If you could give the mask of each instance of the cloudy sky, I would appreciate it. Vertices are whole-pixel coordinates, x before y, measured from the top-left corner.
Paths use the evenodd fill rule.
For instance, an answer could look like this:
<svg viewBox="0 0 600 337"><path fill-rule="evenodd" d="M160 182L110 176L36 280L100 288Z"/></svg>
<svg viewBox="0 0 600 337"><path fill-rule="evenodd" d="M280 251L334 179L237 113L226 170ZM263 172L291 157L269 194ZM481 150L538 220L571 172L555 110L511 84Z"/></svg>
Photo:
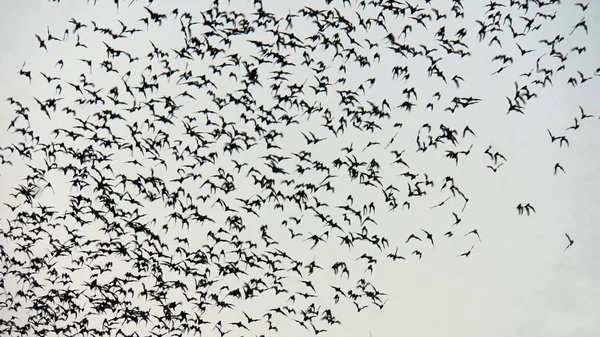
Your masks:
<svg viewBox="0 0 600 337"><path fill-rule="evenodd" d="M374 24L368 32L358 28L355 36L368 56L379 50L381 61L364 68L348 60L345 74L340 73L341 60L331 60L331 50L314 49L309 56L324 63L331 84L328 95L316 94L308 86L318 84L308 68L290 67L290 78L301 85L305 80L307 101L318 101L336 116L342 115L338 90L364 86L361 103L389 101L391 121L381 123L382 129L373 132L351 129L338 139L321 126L322 118L300 116L301 124L285 128L281 148L288 153L309 149L314 157L327 164L346 155L339 149L352 144L360 161L378 158L386 186L393 184L401 190L400 205L406 200L406 179L398 176L407 169L391 163L390 150L406 151L403 156L413 173L425 174L436 183L426 196L411 200L411 208L390 211L378 192L341 178L335 181L336 193L322 196L329 205L343 205L351 192L357 205L377 202L377 225L369 229L391 241L371 275L363 274L390 298L382 310L372 307L358 313L350 301L335 308L343 324L327 328L327 336L387 336L391 334L418 336L595 336L600 329L600 270L599 257L600 184L600 110L597 103L600 80L594 73L600 65L600 6L591 2L585 12L571 0L542 8L543 13L557 16L552 22L536 16L543 27L518 39L521 48L534 51L522 56L508 28L497 34L503 46L477 41L478 20L485 19L484 1L464 0L464 18L456 19L448 10L452 1L431 1L435 7L453 19L443 23L450 40L458 29L466 27L469 58L445 54L433 36L442 24L428 21L426 30L412 19L387 17L386 26L397 38L408 23L414 28L402 42L420 49L419 44L437 48L448 84L426 74L427 59L404 58L386 47L385 32ZM151 42L173 55L182 47L183 38L178 21L170 13L175 7L201 21L200 11L209 7L209 1L155 1L150 8L169 17L161 25L151 24L148 31L139 19L148 15L143 2L123 3L118 11L111 1L86 1L62 0L58 3L36 0L19 2L0 1L0 24L2 95L0 126L5 130L14 116L8 96L27 103L33 109L31 125L43 139L51 139L52 130L76 126L73 117L57 114L48 120L33 99L52 97L56 90L39 73L75 82L82 72L105 93L118 84L129 65L121 59L113 63L122 72L116 77L106 73L99 64L107 57L103 41L140 58L129 67L135 85L149 62L146 54L152 51ZM290 240L286 229L278 228L282 219L303 214L290 206L285 212L262 210L259 223L271 223L274 237L283 242L287 252L307 262L319 258L326 271L314 277L314 286L326 288L337 279L327 268L336 261L356 259L362 252L360 246L350 252L333 234L328 242L311 250L308 242ZM322 0L291 4L265 0L262 7L282 19L304 6L323 9L333 5L350 20L377 16L376 9L335 1L327 6ZM426 122L436 134L441 123L459 131L460 144L455 148L450 144L417 153L415 139ZM10 156L13 165L0 166L0 202L16 204L10 194L24 177L25 161L15 153ZM563 70L552 75L552 85L532 85L539 57L543 68L557 69L562 63L548 54L541 39L553 40L558 34L565 38L556 48L568 56ZM35 198L66 211L70 189L68 179L55 173L48 176L54 188ZM143 31L129 38L113 41L91 32L92 23L120 31L119 21ZM221 60L171 58L173 68L211 75L211 66ZM508 112L507 97L514 97L515 81L538 95L526 103L524 113ZM249 60L253 45L245 40L272 38L258 28L252 37L235 36L227 53L236 53ZM449 175L470 200L462 213L463 199L453 197L443 207L431 208L449 197L438 188ZM273 101L266 69L262 75L263 87L252 93L258 105L271 106ZM215 78L216 94L225 96L241 87L224 72L222 78ZM315 25L297 17L292 32L303 39L319 32ZM187 236L193 244L204 245L203 231L173 229L164 237ZM269 152L262 146L234 157L253 165ZM484 152L490 145L507 159L495 173L486 166L494 164ZM449 113L453 97L477 97L482 102ZM396 107L407 99L402 90L415 87L419 97L410 112ZM311 335L295 323L281 321L280 335ZM157 97L182 93L175 77L162 85ZM205 94L185 103L187 112L211 107ZM232 1L221 7L252 14L252 1ZM533 3L528 14L509 9L518 31L526 21L518 16L533 17L538 9ZM490 75L503 64L491 60L500 53L512 56L515 62L499 74ZM70 30L66 40L46 42L48 51L40 49L35 34L47 40L47 30L61 40L66 29ZM414 70L409 79L393 79L391 68L405 65ZM261 307L277 306L266 297L260 303L246 304L245 311L262 315ZM327 141L308 147L300 131L310 130ZM80 31L80 40L88 48L76 47L77 34L72 31L71 17L89 26ZM64 81L61 107L80 97ZM306 232L323 233L317 218L307 212ZM245 198L259 192L251 180L238 180ZM224 159L218 165L201 169L208 177L220 167L233 172L231 161ZM18 133L1 132L0 146L7 147L19 139ZM446 150L465 151L472 147L468 156L461 156L459 164L445 157ZM537 211L530 216L518 216L516 205L531 203ZM568 137L569 147L552 143L547 131ZM229 121L239 122L239 111L229 107L220 112ZM163 179L176 179L175 169L155 168ZM573 76L580 82L577 70L592 79L574 86L566 82ZM407 259L394 262L384 257L395 249ZM435 249L428 244L421 229L432 232L436 241ZM569 33L583 17L587 21L588 34L581 28ZM411 233L421 236L424 242L404 244ZM13 216L9 208L1 206L0 217L3 221ZM146 212L164 217L170 211L154 207ZM226 219L218 206L208 212L216 219ZM353 262L353 271L360 276L366 265ZM17 72L21 69L32 71L32 83ZM79 58L93 60L92 74ZM464 79L458 88L450 79L456 74ZM115 160L128 161L127 152L116 153ZM595 117L581 120L580 107ZM477 135L461 137L466 125ZM463 220L453 228L453 211ZM566 233L576 242L568 251ZM482 239L465 234L476 228ZM88 116L93 109L85 107L77 113ZM474 246L469 258L457 257ZM370 141L382 143L362 152ZM225 312L217 319L238 319ZM581 127L567 131L576 118ZM566 170L554 175L556 162ZM584 46L587 52L579 54L571 49ZM417 249L424 254L421 260L411 253ZM303 60L300 50L289 59ZM64 60L64 69L55 68L57 60ZM442 236L449 229L455 233L451 239ZM323 305L332 303L327 289ZM370 50L365 39L380 45ZM305 178L318 179L324 176L308 173ZM129 166L115 164L115 170L127 170ZM346 84L333 84L341 77L346 78ZM437 91L443 97L438 101L431 97ZM433 110L425 107L430 101L435 104ZM401 129L390 126L396 122L402 123ZM364 82L375 78L372 88ZM395 136L392 147L383 148ZM35 165L43 164L43 159L35 158ZM430 5L413 1L426 9ZM520 75L533 71L531 78Z"/></svg>

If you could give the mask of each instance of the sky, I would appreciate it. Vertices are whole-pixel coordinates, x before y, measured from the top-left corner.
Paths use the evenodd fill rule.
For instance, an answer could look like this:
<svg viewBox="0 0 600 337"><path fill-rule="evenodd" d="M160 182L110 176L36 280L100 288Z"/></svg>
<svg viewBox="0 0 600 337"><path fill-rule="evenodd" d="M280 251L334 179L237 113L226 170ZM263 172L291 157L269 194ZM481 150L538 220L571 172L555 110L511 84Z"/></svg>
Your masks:
<svg viewBox="0 0 600 337"><path fill-rule="evenodd" d="M356 206L376 202L377 225L369 226L369 232L388 238L391 246L380 253L372 247L358 246L351 251L338 243L337 234L313 249L305 240L291 240L281 221L291 216L303 216L302 233L323 233L322 225L310 213L291 206L282 212L263 207L259 220L248 216L251 227L266 224L287 253L305 261L320 260L325 271L315 273L312 282L324 295L314 301L333 308L329 286L341 280L328 270L332 263L346 259L352 270L352 279L365 277L387 295L384 309L370 307L359 313L349 300L334 307L342 325L327 326L326 336L378 337L393 334L425 336L595 336L600 329L600 266L597 262L600 212L600 154L598 93L600 77L593 74L600 65L600 6L591 2L585 12L571 0L542 8L543 13L557 17L551 22L537 16L534 26L542 22L542 28L517 39L521 48L534 50L522 56L507 26L498 35L503 47L488 44L491 34L482 42L477 41L478 20L485 18L485 1L463 1L465 17L444 22L450 40L458 29L466 27L470 58L445 54L433 37L441 23L429 22L427 31L412 19L386 17L386 27L397 37L409 23L414 30L403 40L405 44L435 46L448 83L427 75L428 60L403 57L386 48L385 31L373 25L369 32L357 27L355 38L366 47L361 51L372 58L375 50L369 50L364 39L377 43L381 61L364 68L348 60L345 75L339 69L343 62L331 59L331 50L314 49L309 57L322 60L331 83L328 94L316 94L308 86L317 82L307 67L291 67L289 78L300 84L306 81L304 92L307 101L318 101L337 118L342 114L338 91L364 85L366 90L359 100L368 108L368 100L379 106L385 99L391 105L390 120L380 123L383 129L372 132L350 128L339 138L325 130L322 117L297 114L301 123L282 129L281 152L292 153L310 149L313 158L329 165L335 158L345 158L341 148L352 144L360 162L378 158L385 186L397 186L400 206L391 212L379 193L349 180L341 170L335 180L335 193L321 195L334 213L351 192ZM122 3L118 11L112 1L88 1L62 0L58 3L36 0L24 2L0 1L1 85L0 126L5 131L15 115L6 98L12 97L31 106L31 127L44 139L50 139L55 128L72 129L77 123L72 116L57 113L48 119L33 100L54 96L56 81L50 86L38 72L61 77L63 92L59 107L80 97L66 82L76 80L82 72L106 93L121 82L122 74L106 74L99 63L107 58L103 42L141 58L129 67L133 84L149 63L145 55L152 50L150 41L172 54L182 47L183 37L170 11L190 12L195 20L201 20L200 12L211 4L206 1L154 1L150 9L169 15L162 25L151 24L148 29L138 20L147 15L144 2ZM327 6L323 0L298 3L263 1L263 8L281 18L306 6L318 8L336 7L346 18L371 17L378 15L372 7L365 9L336 0ZM14 206L13 188L20 184L28 165L43 165L43 157L36 153L32 164L13 154L8 157L14 165L0 165L0 201ZM391 149L400 150L412 173L426 174L435 184L424 197L410 199L410 211L402 207L407 191L404 166L391 164ZM536 74L536 60L542 56L542 67L557 69L561 61L548 55L540 39L551 40L560 33L565 39L556 48L568 56L564 70L552 76L552 86L530 84ZM415 139L425 123L430 124L434 137L441 123L460 132L456 149L449 143L417 153ZM55 190L44 190L36 200L66 211L71 190L68 178L52 171L46 178ZM217 173L218 168L234 173L230 157L256 166L269 151L262 145L234 156L222 155L217 164L199 169L204 178ZM92 20L100 27L120 28L119 21L143 31L115 42L91 33ZM212 75L211 66L223 61L206 57L187 61L173 57L171 67ZM187 237L192 245L205 245L206 227L195 226L187 231L174 225L163 238L170 243L177 236ZM524 113L508 112L507 97L514 96L515 82L538 94L526 103ZM274 39L258 29L252 37L232 36L230 51L250 60L251 43L247 39ZM439 191L445 177L450 175L469 201L463 212L462 198L452 198L442 207L431 208L452 194ZM266 308L282 305L280 300L266 296L260 300L240 303L237 308L260 317ZM261 72L262 87L252 93L258 105L274 105L268 77L269 64ZM223 77L214 79L218 96L236 92L240 85L223 71ZM205 92L192 100L184 99L183 114L213 106ZM318 32L316 26L297 17L291 30L302 39ZM113 158L115 171L134 175L142 172L121 163L130 159L127 151L118 151ZM452 113L446 110L453 97L477 97L481 102ZM313 335L293 322L280 320L280 335L306 336ZM235 176L241 199L259 192L249 178ZM47 29L59 39L69 29L66 42L47 43L48 51L39 48L35 33L46 39ZM162 179L177 179L177 163L169 156L168 168L153 166ZM411 112L396 107L407 99L402 90L414 87L419 95ZM484 152L490 146L507 158L495 173L488 166L493 164ZM366 264L354 260L364 252L380 256L372 275L365 271ZM150 217L163 218L171 212L159 203L143 202ZM79 33L86 48L76 47L70 18L89 25ZM490 75L503 64L491 59L498 54L512 55L515 62L499 74ZM221 6L247 13L253 12L251 1L232 1ZM238 123L241 109L230 105L219 112L226 120ZM203 208L220 223L228 216L210 201ZM154 97L181 93L174 77ZM411 77L406 80L392 78L393 66L409 66ZM307 145L301 133L310 131L327 140L317 145ZM21 136L9 131L0 133L0 146L7 147ZM211 319L229 321L240 319L238 311L211 314ZM468 156L461 156L458 164L445 156L446 150L465 151L472 147ZM536 208L532 216L518 215L515 206L529 203ZM551 142L548 131L568 137L569 147ZM0 206L1 229L14 215L8 207ZM592 79L576 86L566 83L571 76L579 80L578 70ZM292 178L320 181L324 174L309 172ZM523 27L522 13L511 8L514 27ZM393 261L385 257L396 248L407 260ZM430 1L441 11L447 11L452 1ZM436 247L429 246L422 229L433 232ZM90 115L97 107L78 107L77 115ZM185 129L166 126L167 131L176 139ZM20 286L8 279L2 290L12 292ZM586 19L588 34L581 27L569 34L582 17ZM32 83L17 73L22 69L32 70ZM117 69L127 69L128 63L122 59L112 61ZM81 229L90 238L98 235L95 227ZM74 283L81 284L89 275L73 274ZM424 242L404 242L414 232ZM94 60L92 73L79 58ZM457 87L450 79L456 74L465 79ZM580 107L595 117L581 120ZM132 118L142 123L147 116L147 110ZM461 137L466 125L477 135ZM560 163L566 172L554 174L554 164ZM186 187L200 192L200 182L193 182ZM454 211L463 220L452 228ZM302 52L290 53L293 60L303 60ZM125 126L115 126L114 132L128 134ZM575 46L587 48L581 55L571 50ZM575 242L567 250L566 232ZM538 9L532 4L527 17L533 17ZM14 243L1 238L3 246L14 248ZM290 162L283 167L292 173L296 165ZM567 131L576 118L581 127ZM476 228L481 238L465 235ZM423 254L421 260L411 253L418 248ZM447 230L455 232L453 238L442 237ZM123 261L114 260L115 266L128 267ZM365 150L369 141L381 143ZM0 308L1 319L11 315ZM474 247L467 258L458 256ZM428 9L424 1L410 1ZM347 84L333 84L342 76ZM393 144L385 150L384 146L395 136ZM64 69L54 66L62 58ZM206 336L219 335L208 328ZM364 82L375 78L372 88ZM431 98L438 91L443 99ZM520 75L532 71L532 78ZM433 110L425 107L433 101Z"/></svg>

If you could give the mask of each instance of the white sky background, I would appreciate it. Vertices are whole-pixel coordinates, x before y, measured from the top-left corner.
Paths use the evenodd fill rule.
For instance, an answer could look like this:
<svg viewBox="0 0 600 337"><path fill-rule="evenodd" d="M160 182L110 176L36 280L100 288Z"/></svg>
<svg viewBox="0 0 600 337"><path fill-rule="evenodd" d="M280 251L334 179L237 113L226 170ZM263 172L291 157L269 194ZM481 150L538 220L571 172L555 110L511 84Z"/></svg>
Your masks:
<svg viewBox="0 0 600 337"><path fill-rule="evenodd" d="M411 210L388 213L380 193L365 195L366 189L336 182L336 195L322 196L331 205L344 205L347 194L352 192L358 205L378 200L377 223L370 230L388 238L391 247L382 253L373 275L364 275L390 298L383 310L371 307L357 315L353 303L341 301L335 309L342 326L326 327L328 336L380 336L397 335L428 336L596 336L600 328L600 270L598 245L600 212L600 141L597 135L600 125L597 99L600 77L574 87L566 82L580 70L587 78L600 66L600 5L592 3L585 13L571 1L561 1L555 22L541 20L544 28L518 40L523 48L537 50L521 58L509 32L500 33L503 48L476 43L477 19L482 18L484 1L463 1L466 19L445 23L448 38L461 27L467 27L470 59L439 53L448 84L426 76L427 61L407 60L386 50L383 30L376 28L368 35L360 29L356 36L378 42L382 61L369 69L347 62L346 89L353 89L370 77L378 79L360 102L387 100L394 109L406 99L400 96L404 88L416 87L419 98L413 110L392 109L392 119L380 132L360 134L350 126L345 136L337 139L318 126L323 120L316 115L301 126L328 140L309 149L315 157L327 164L344 154L339 149L353 142L356 156L367 162L376 155L385 175L384 187L392 183L402 191L396 194L401 205L406 198L406 181L396 175L405 171L401 166L389 166L391 149L406 150L404 157L414 173L427 173L436 185L424 198L411 198ZM117 18L130 27L143 28L144 24L134 22L145 15L140 0L130 8L123 4L118 14L111 1L99 1L95 7L84 1L63 0L58 4L39 0L0 3L0 68L2 97L0 126L4 132L14 114L5 97L14 97L36 110L35 97L52 97L55 85L48 86L39 71L74 82L87 67L76 58L94 58L93 74L87 76L106 92L119 83L104 74L98 63L107 58L103 45L89 30L92 19L101 27L120 28ZM271 214L263 208L259 225L267 222L288 252L308 263L316 256L325 270L312 281L324 289L323 306L333 304L327 285L340 279L331 274L329 265L342 259L353 260L362 253L360 245L349 254L332 232L330 242L311 251L307 241L291 242L286 229L278 225L286 216L301 216L297 208ZM132 78L148 65L145 56L151 49L148 38L165 51L183 46L178 26L170 18L160 27L151 24L150 30L121 41L104 40L115 48L125 50L141 58L132 68ZM568 54L565 70L552 77L553 86L537 87L519 74L533 70L542 48L539 39L552 39L559 33L566 38L557 49ZM437 132L440 122L460 132L468 124L477 136L463 138L456 149L449 145L415 154L417 131L426 122ZM75 37L71 32L66 43L48 43L49 52L39 49L34 33L45 38L47 25L53 35L61 38L71 16L89 26L80 37L89 50L74 49ZM0 168L0 201L15 204L10 194L23 176L24 162L15 153L10 158L15 165ZM431 45L438 23L425 32L413 21L388 21L388 28L397 36L408 22L415 28L406 41L416 47L421 43ZM507 113L506 96L514 96L514 79L539 94L526 104L525 114ZM195 20L202 20L198 12L209 4L199 1L154 1L153 10L167 14L175 7L193 14ZM438 192L444 177L450 175L470 200L463 214L461 198L450 199L445 207L429 209L449 196ZM55 196L48 189L40 198L60 209L67 204L68 180L54 173ZM74 126L72 117L48 119L41 111L31 125L47 138L54 128ZM307 147L297 127L286 131L281 147L294 153ZM332 84L329 97L313 95L309 87L304 88L309 100L318 99L337 116L343 114L337 107L340 98ZM454 96L482 98L482 102L452 114L445 110ZM496 173L485 167L491 163L484 151L490 145L508 159ZM502 62L491 63L492 56L503 53L513 56L515 63L498 75L490 76ZM264 9L282 16L301 7L265 0ZM391 67L406 64L415 69L408 82L392 79ZM295 323L280 320L280 335L299 336L310 335ZM339 60L332 64L321 50L311 54L332 67L326 72L333 84L338 77ZM185 236L198 245L204 244L203 231L178 233L175 225L166 237ZM461 158L458 166L444 156L444 149L466 150L473 143L471 154ZM578 105L596 117L582 121L580 129L565 131L580 115ZM232 40L232 51L244 55L250 46L241 35ZM530 202L538 212L529 217L517 215L516 204ZM224 72L217 94L238 90L239 86L227 78ZM569 139L570 148L551 143L546 128ZM263 142L258 150L238 156L251 164L266 153ZM316 85L311 73L304 71L293 75L294 82ZM322 233L317 219L305 213L307 232ZM299 38L315 34L298 20L294 32ZM188 64L196 72L210 74L207 60ZM198 94L198 101L183 101L191 112L207 107ZM31 84L17 73L24 61L34 77ZM590 34L578 29L569 37L570 29L585 16ZM394 262L384 257L396 247L407 260ZM435 251L427 243L420 228L433 232L436 243ZM254 92L256 102L272 103L267 90ZM65 82L62 90L66 102L79 97ZM17 134L0 133L0 146L9 146ZM346 17L355 19L354 9L345 9L338 0L332 2ZM173 170L155 169L164 180L177 177ZM234 2L236 10L251 12L251 2ZM174 96L183 89L166 84L160 89ZM422 237L423 243L403 243L412 232ZM268 301L240 306L250 313L259 305L271 306ZM457 73L465 79L458 89L449 79ZM351 274L360 275L366 264L351 264ZM225 116L228 121L237 121L236 110L228 107ZM545 55L545 66L556 68L560 61ZM209 213L216 219L226 218L217 205ZM553 175L553 166L559 161L567 173ZM370 139L383 144L360 153ZM303 6L326 7L323 1L302 2ZM450 1L432 1L438 9L449 8ZM9 209L0 205L1 220L11 217ZM464 234L474 229L480 233L482 242ZM398 130L399 135L387 151L382 148ZM458 213L463 221L452 229L453 212ZM565 252L567 231L576 243ZM579 55L570 48L585 45L588 52ZM172 68L184 69L185 62L174 58ZM65 69L52 68L58 59L65 59ZM474 245L473 253L467 258L456 257ZM151 211L158 218L170 213L157 208ZM265 89L269 75L267 69L260 74ZM241 318L224 314L217 319L235 321ZM430 96L438 90L443 98L436 103ZM421 260L410 254L417 248L424 254ZM252 188L252 182L238 179L240 186ZM456 235L449 239L441 237L450 228ZM402 129L392 130L392 122L403 122ZM246 198L258 191L240 189ZM233 168L227 159L220 160L225 169ZM434 111L425 110L426 103L434 101ZM209 167L203 176L210 176L218 167ZM513 13L515 27L524 23ZM128 64L112 61L123 70ZM129 160L123 155L117 155L118 160ZM210 327L205 335L216 334ZM93 110L87 106L82 116ZM369 247L369 255L378 253ZM294 164L285 167L293 172Z"/></svg>

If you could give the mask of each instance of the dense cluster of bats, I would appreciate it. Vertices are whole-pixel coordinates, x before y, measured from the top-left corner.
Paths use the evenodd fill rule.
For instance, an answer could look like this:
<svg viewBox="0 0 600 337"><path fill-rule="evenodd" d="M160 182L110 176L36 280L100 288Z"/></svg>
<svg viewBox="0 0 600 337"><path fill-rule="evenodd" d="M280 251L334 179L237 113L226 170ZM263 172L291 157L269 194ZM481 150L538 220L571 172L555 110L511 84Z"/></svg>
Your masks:
<svg viewBox="0 0 600 337"><path fill-rule="evenodd" d="M491 178L511 159L488 144L477 143L476 129L468 125L457 127L432 121L412 129L406 126L405 113L422 111L457 116L462 110L482 107L486 100L462 92L468 77L447 64L471 59L475 47L502 52L489 61L491 79L502 77L514 66L532 69L513 78L515 93L494 93L507 102L500 112L513 116L527 113L526 104L557 81L575 86L586 85L600 75L600 69L573 69L587 47L581 43L589 32L585 16L588 4L575 4L580 17L562 17L572 21L572 30L551 37L544 31L571 4L555 0L496 0L465 12L463 1L329 0L280 12L260 0L239 7L232 1L205 1L202 12L186 11L184 4L164 10L171 1L124 4L114 0L118 11L143 15L129 22L106 17L88 21L72 18L62 26L34 34L43 57L52 63L45 69L32 69L25 62L14 76L37 88L29 97L8 97L13 112L0 152L2 171L16 170L22 179L2 190L0 262L0 333L7 336L49 335L54 336L277 336L297 333L279 331L285 320L314 335L326 334L342 321L336 315L337 305L349 305L357 311L383 309L389 296L369 279L379 265L419 260L436 251L444 240L457 240L462 247L451 255L467 259L485 236L465 220L470 196L450 174L438 177L419 169L418 163L426 154L458 166L473 155L489 161L483 169ZM386 221L412 209L446 213L448 220L443 228L413 228L402 238L385 236ZM596 117L575 105L574 123L561 130L547 130L553 146L568 148L571 135ZM398 95L382 98L373 89L384 75L396 84ZM516 214L535 215L534 201L520 201ZM163 41L159 36L169 26L180 33ZM254 306L265 297L271 305L262 312ZM556 162L553 174L565 174L564 166ZM413 86L416 78L431 84L424 87ZM319 249L341 252L337 254L315 254ZM290 246L301 248L303 253L291 253ZM575 243L567 233L567 248ZM412 136L416 143L399 141ZM374 76L375 69L388 69Z"/></svg>

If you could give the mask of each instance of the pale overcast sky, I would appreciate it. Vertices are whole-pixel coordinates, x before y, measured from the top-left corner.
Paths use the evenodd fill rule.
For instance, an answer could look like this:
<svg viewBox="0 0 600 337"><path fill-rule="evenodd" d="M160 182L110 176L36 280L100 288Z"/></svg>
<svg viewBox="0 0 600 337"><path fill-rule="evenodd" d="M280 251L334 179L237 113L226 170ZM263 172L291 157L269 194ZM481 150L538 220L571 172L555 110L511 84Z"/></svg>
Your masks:
<svg viewBox="0 0 600 337"><path fill-rule="evenodd" d="M290 83L304 84L304 100L330 110L335 124L342 115L349 121L345 134L337 138L321 125L326 121L316 113L309 119L298 106L288 110L301 124L269 126L283 133L277 154L294 157L281 165L291 176L275 178L317 184L327 175L322 172L293 173L298 162L291 153L306 150L330 168L335 193L319 192L319 200L330 205L319 207L343 226L342 212L334 206L344 205L350 193L358 210L374 201L377 225L367 224L369 234L387 238L390 246L380 251L361 242L350 251L337 236L346 236L330 228L329 240L311 249L306 237L326 231L312 211L286 204L284 213L265 203L258 218L241 210L254 235L239 239L260 241L258 228L267 223L271 237L280 242L278 248L306 264L314 260L324 268L309 277L321 297L312 299L317 307L331 308L342 324L330 326L319 323L324 336L379 337L392 335L465 337L486 336L597 336L600 329L600 247L600 208L600 110L598 106L600 53L600 5L591 1L585 12L571 0L539 8L531 0L528 13L505 5L500 24L510 12L516 32L526 31L527 20L534 18L531 28L543 25L514 40L508 25L478 41L477 34L487 9L485 1L463 0L464 18L455 18L450 0L408 2L424 9L434 20L425 19L427 31L408 12L405 18L385 14L386 32L374 22L367 33L358 20L379 19L373 5L362 9L356 1L289 1L262 1L265 12L272 12L280 23L278 32L291 31L304 43L320 29L299 15L288 30L285 16L304 7L334 8L355 25L356 48L372 65L361 68L352 58L345 63L346 73L340 72L341 58L332 61L334 47L307 52L314 69L321 59L330 83L327 94L316 94L309 86L319 85L313 71L299 64L305 57L302 50L285 50L296 67L288 67ZM162 72L161 63L147 59L153 44L170 54L170 68L212 78L218 89L211 89L217 96L238 95L244 70L240 65L237 83L229 74L234 68L223 69L222 77L215 77L211 67L227 61L224 55L236 53L249 63L257 48L246 40L276 41L260 27L250 34L231 37L229 46L209 44L226 51L216 58L195 56L191 61L174 56L185 45L179 22L171 10L191 13L194 21L203 21L200 12L210 7L211 1L153 1L151 11L168 15L161 25L150 22L149 30L139 19L149 16L143 0L122 2L118 11L112 1L14 1L0 1L0 69L2 97L0 123L3 132L16 116L8 96L30 107L30 127L47 143L57 128L72 129L79 122L60 111L65 105L75 109L82 120L102 109L122 110L105 97L105 104L76 107L74 101L82 97L67 82L76 83L82 73L105 95L117 85L126 104L131 104L120 77L131 77L130 86L140 85L141 77ZM269 174L260 157L269 154L262 140L247 152L225 156L222 143L213 149L221 154L217 163L195 168L203 178L183 186L195 196L209 193L200 183L222 168L236 176L237 191L225 199L235 206L235 198L249 198L261 191L246 174L237 174L230 159L246 162ZM218 230L228 216L212 199L201 208L219 224L185 230L174 224L166 235L160 228L171 211L161 201L150 203L138 197L148 218L159 218L155 229L170 246L176 236L188 238L193 250L213 241L206 238L207 229ZM333 169L334 159L347 160L341 148L352 145L358 162L378 158L383 188L394 184L399 207L390 212L380 190L348 180L345 168ZM183 136L182 116L202 109L218 109L205 91L176 84L179 74L161 80L161 89L147 97L175 96L186 90L196 98L179 97L174 126L164 126L172 140ZM358 131L340 105L338 90L354 90L362 84L359 101L368 110L370 101L379 106L385 100L391 106L390 119L377 121L382 130ZM237 300L235 310L207 310L204 336L218 336L214 323L245 321L242 311L259 318L270 308L293 304L269 293L250 301ZM5 149L2 153L13 165L0 165L0 202L17 205L11 194L29 172L26 165L44 167L43 152L34 152L32 163ZM333 283L350 290L363 277L388 296L382 311L373 305L359 312L349 299L333 305ZM149 163L143 170L122 163L132 159L129 150L114 150L114 174L150 174L150 166L162 180L178 179L181 165L169 154L166 168ZM36 197L36 202L55 206L59 215L68 210L71 178L54 171L45 176L53 185ZM385 37L390 32L399 42L420 50L433 48L448 83L427 74L428 59L405 57L391 51ZM294 321L276 318L279 333L268 332L265 325L230 332L234 336L313 336ZM259 77L263 88L252 87L256 106L272 107L276 103L270 88L272 65L260 65ZM455 33L465 27L468 33L462 40L471 56L448 55L434 37L443 25L448 40L457 40ZM416 153L418 135L426 142L440 134L440 124L458 131L456 148L449 141ZM507 97L515 98L515 83L538 95L527 101L522 114L514 111L507 115ZM112 61L119 74L107 74L100 63L108 58L104 43L140 59L129 65L125 58ZM115 40L92 31L94 24L119 32L122 24L142 30L127 38ZM439 189L448 175L469 200L463 212L463 198L451 198L441 207L431 208L453 194ZM407 199L408 185L426 177L435 182L425 196ZM253 1L222 1L220 9L242 12L252 21ZM49 120L34 100L60 96L57 112ZM413 182L400 175L408 169L392 162L391 150L406 151L402 156L418 179ZM230 105L218 113L228 122L241 123L243 108ZM293 216L304 218L294 230L306 236L292 240L281 221ZM349 281L333 274L330 267L337 261L346 261L352 273ZM0 146L7 148L24 140L20 134L8 131L0 133ZM507 158L495 173L486 166L494 164L485 152L488 147ZM454 97L482 99L476 104L449 112ZM0 294L3 301L22 286L8 277ZM367 263L355 260L364 252L379 259L372 274L365 270ZM554 49L568 57L564 63L541 40L552 41L558 34L564 38ZM3 231L16 214L3 204L0 209ZM91 274L72 272L73 289L80 288ZM12 252L17 243L0 237L9 254L26 261L26 254ZM152 118L147 108L127 118L130 124ZM491 60L499 54L514 58L506 69L492 76L504 63ZM536 208L532 216L519 215L515 206L529 203ZM392 77L394 66L408 66L410 78ZM114 260L114 272L121 275L132 267L122 260ZM328 139L309 147L300 132ZM531 82L544 79L543 68L553 70L551 82L543 86ZM290 271L289 292L305 290ZM93 239L100 226L96 222L80 231ZM468 151L469 155L459 155L459 165L446 156L447 151ZM569 147L551 141L548 130L555 136L567 136ZM129 137L129 129L115 122L112 132ZM138 329L129 324L125 328L150 337L142 323ZM71 18L88 25L74 34ZM407 259L395 261L385 257L396 250ZM409 112L397 107L407 100L416 104ZM14 313L0 307L0 319L9 319ZM450 19L436 21L432 6ZM48 41L48 31L60 40L68 28L66 41ZM434 234L435 249L427 240L422 229ZM337 31L345 47L352 46L341 29ZM414 88L419 98L407 97L402 91ZM198 129L205 128L203 116L196 114ZM49 84L40 73L61 78ZM40 49L35 33L44 40L48 50ZM102 319L90 318L90 326L101 327ZM32 71L31 84L18 70ZM477 135L461 137L466 125ZM72 143L81 151L88 145L82 140ZM405 38L399 35L408 24L413 28ZM423 240L404 243L411 233ZM569 33L584 18L588 32L581 27ZM360 222L346 230L359 234ZM297 294L296 310L306 308ZM335 28L327 28L326 35L334 40ZM209 29L198 24L191 31L204 32ZM565 251L568 233L575 243ZM592 117L581 120L580 107ZM76 46L77 33L87 48ZM457 87L451 79L456 75L463 79ZM91 74L86 64L78 59L92 60ZM453 212L463 220L455 227ZM46 244L35 248L43 257ZM62 267L69 267L69 258L63 256ZM467 234L476 229L482 240ZM423 254L421 260L411 253L417 249ZM281 187L286 194L294 193L292 187ZM503 46L489 42L496 35ZM238 129L252 132L252 123ZM554 174L556 162L565 169ZM469 257L458 257L474 246ZM23 309L18 314L23 320L29 314ZM576 119L580 127L568 131ZM261 271L252 271L253 277L262 277ZM583 54L572 49L586 46ZM150 303L137 299L142 308ZM401 206L408 199L411 209ZM54 64L64 61L63 70ZM153 73L145 69L152 62ZM421 126L430 124L431 133ZM369 142L379 142L365 150ZM452 230L452 238L442 236ZM573 77L578 85L567 83ZM167 278L179 279L173 272ZM187 301L181 294L175 300ZM431 96L440 92L439 101Z"/></svg>

